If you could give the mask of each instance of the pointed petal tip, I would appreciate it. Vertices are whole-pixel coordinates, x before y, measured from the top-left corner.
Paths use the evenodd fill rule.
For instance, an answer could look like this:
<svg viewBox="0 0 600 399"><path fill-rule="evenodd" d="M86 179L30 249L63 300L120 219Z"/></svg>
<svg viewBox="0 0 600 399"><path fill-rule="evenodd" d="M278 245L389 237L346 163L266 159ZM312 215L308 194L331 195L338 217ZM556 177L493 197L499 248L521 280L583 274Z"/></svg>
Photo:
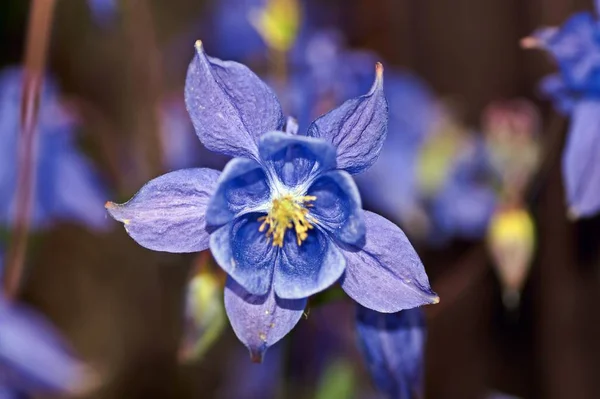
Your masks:
<svg viewBox="0 0 600 399"><path fill-rule="evenodd" d="M537 38L532 36L528 36L523 38L519 41L520 47L524 49L532 49L541 48L542 46L542 42Z"/></svg>
<svg viewBox="0 0 600 399"><path fill-rule="evenodd" d="M202 52L203 50L203 42L199 39L195 41L194 46L197 52Z"/></svg>
<svg viewBox="0 0 600 399"><path fill-rule="evenodd" d="M431 304L438 304L440 301L440 297L436 295L433 299L432 297Z"/></svg>
<svg viewBox="0 0 600 399"><path fill-rule="evenodd" d="M115 203L111 201L107 201L104 206L108 210L115 208L118 205L116 204Z"/></svg>
<svg viewBox="0 0 600 399"><path fill-rule="evenodd" d="M377 62L375 66L376 74L376 78L378 79L382 79L383 77L384 68L382 63L381 62Z"/></svg>

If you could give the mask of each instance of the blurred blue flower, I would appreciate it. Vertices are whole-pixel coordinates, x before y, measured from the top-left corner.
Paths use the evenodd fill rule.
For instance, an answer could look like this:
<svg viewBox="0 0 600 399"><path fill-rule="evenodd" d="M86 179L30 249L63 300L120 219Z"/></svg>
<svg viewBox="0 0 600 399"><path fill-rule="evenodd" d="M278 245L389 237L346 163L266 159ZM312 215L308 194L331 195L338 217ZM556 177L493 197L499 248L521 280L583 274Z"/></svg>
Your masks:
<svg viewBox="0 0 600 399"><path fill-rule="evenodd" d="M284 134L284 119L281 107L273 92L245 66L231 61L224 61L206 56L201 43L196 42L197 53L189 67L185 94L187 107L198 136L206 148L235 157L227 165L222 173L209 169L184 169L161 176L149 182L128 202L122 205L107 203L107 209L115 219L123 222L129 235L145 248L170 252L195 252L210 248L217 262L229 275L225 295L225 306L234 331L250 349L254 359L260 360L265 350L288 333L298 321L306 305L307 297L325 289L340 279L343 290L362 305L383 312L393 312L439 301L437 295L432 292L421 261L402 231L392 223L375 214L362 211L360 196L351 175L367 170L375 161L382 147L387 127L387 106L383 91L383 68L378 63L376 80L368 94L350 100L312 123L305 135L293 135L294 129Z"/></svg>
<svg viewBox="0 0 600 399"><path fill-rule="evenodd" d="M357 177L357 182L367 206L390 217L395 221L406 223L410 222L418 205L420 195L418 187L416 166L420 148L426 136L432 129L438 118L437 101L427 86L415 77L406 73L394 71L386 76L386 80L384 85L389 106L389 120L387 140L380 157L371 169Z"/></svg>
<svg viewBox="0 0 600 399"><path fill-rule="evenodd" d="M115 19L118 11L118 7L117 0L88 0L88 5L92 14L94 20L99 26L105 27L112 23Z"/></svg>
<svg viewBox="0 0 600 399"><path fill-rule="evenodd" d="M21 398L31 394L79 394L91 388L91 374L89 369L76 359L66 343L55 328L39 314L20 304L9 303L0 291L0 398ZM0 270L2 270L2 263L3 255L0 251Z"/></svg>
<svg viewBox="0 0 600 399"><path fill-rule="evenodd" d="M484 236L497 203L496 193L486 179L486 170L491 169L487 163L487 152L480 139L471 136L465 146L461 149L450 166L450 171L447 178L438 193L431 199L434 240L441 241L445 238L458 237L469 239L476 239Z"/></svg>
<svg viewBox="0 0 600 399"><path fill-rule="evenodd" d="M523 40L524 47L535 47L542 48L553 56L558 63L560 74L546 78L542 83L542 89L555 100L558 110L572 115L566 147L563 155L563 177L565 181L566 193L570 216L576 218L592 216L600 210L600 128L600 115L599 111L600 95L600 22L597 17L589 13L579 13L574 15L560 28L544 28L539 30L531 37ZM596 3L597 9L600 4Z"/></svg>
<svg viewBox="0 0 600 399"><path fill-rule="evenodd" d="M76 150L74 131L74 120L60 105L56 86L46 78L41 98L38 123L37 168L36 190L32 210L32 222L35 227L45 227L52 219L64 219L77 221L95 229L107 227L107 219L101 209L106 194L89 161ZM16 188L20 124L19 120L22 84L22 70L18 68L10 68L0 72L0 136L2 140L0 151L0 223L12 223L14 216L15 192Z"/></svg>
<svg viewBox="0 0 600 399"><path fill-rule="evenodd" d="M390 314L379 313L359 305L357 312L357 330L359 343L369 371L376 385L386 398L395 399L410 399L423 397L423 374L426 333L424 315L420 309L412 309Z"/></svg>

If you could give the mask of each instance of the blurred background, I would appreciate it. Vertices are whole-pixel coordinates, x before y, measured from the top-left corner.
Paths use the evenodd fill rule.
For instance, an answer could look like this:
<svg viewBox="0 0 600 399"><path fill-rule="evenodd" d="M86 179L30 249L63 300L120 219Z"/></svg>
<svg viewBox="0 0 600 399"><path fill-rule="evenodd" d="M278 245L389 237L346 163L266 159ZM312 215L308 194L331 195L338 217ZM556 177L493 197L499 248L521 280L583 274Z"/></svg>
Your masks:
<svg viewBox="0 0 600 399"><path fill-rule="evenodd" d="M82 358L97 366L106 380L89 398L378 398L356 345L354 303L337 291L315 298L296 329L268 352L264 364L251 364L246 350L232 332L221 306L223 276L207 254L178 255L148 251L129 238L121 225L105 217L104 201L126 201L148 180L170 170L196 166L222 167L227 159L204 150L195 135L183 103L183 86L196 39L202 39L208 55L244 62L276 90L287 113L297 118L303 132L310 121L349 98L368 92L377 60L385 65L385 88L390 106L390 124L385 152L372 170L357 178L365 206L401 225L421 257L441 304L425 308L428 331L424 371L425 398L600 398L600 343L599 280L600 216L573 221L567 210L560 161L569 122L539 90L540 79L556 71L556 64L542 51L523 50L519 42L540 26L560 25L575 11L593 11L592 0L168 0L57 0L52 26L40 113L36 195L21 299L46 315L69 339ZM0 1L0 116L0 178L2 248L6 251L12 224L21 74L17 68L24 60L30 2L21 0Z"/></svg>

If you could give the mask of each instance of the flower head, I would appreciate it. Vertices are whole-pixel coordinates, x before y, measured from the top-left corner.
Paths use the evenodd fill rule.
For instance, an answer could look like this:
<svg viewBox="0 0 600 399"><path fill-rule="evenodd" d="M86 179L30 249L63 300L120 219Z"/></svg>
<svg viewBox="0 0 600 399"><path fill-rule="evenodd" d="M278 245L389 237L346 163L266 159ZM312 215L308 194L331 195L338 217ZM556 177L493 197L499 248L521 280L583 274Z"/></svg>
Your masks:
<svg viewBox="0 0 600 399"><path fill-rule="evenodd" d="M589 13L579 13L572 16L561 28L544 28L537 31L532 38L527 38L522 42L528 47L539 47L550 53L558 63L559 74L545 78L542 83L542 89L554 99L560 111L570 114L571 118L570 129L563 157L562 166L570 217L575 218L587 217L596 214L600 209L600 164L597 160L600 152L600 65L600 26L598 17ZM597 12L600 11L600 3L596 1Z"/></svg>
<svg viewBox="0 0 600 399"><path fill-rule="evenodd" d="M169 173L150 181L128 202L122 205L107 203L107 209L114 218L123 222L128 233L140 244L151 249L172 252L195 252L210 248L218 264L229 276L225 291L225 306L234 331L250 349L254 358L259 360L267 347L278 341L299 321L309 296L323 290L338 281L349 295L364 306L384 312L393 312L437 301L418 256L400 229L382 217L362 210L360 195L351 175L367 170L377 159L386 135L387 121L387 106L383 91L383 67L377 63L375 81L367 94L350 100L314 121L304 135L296 134L296 128L289 123L284 133L285 120L279 102L271 90L244 65L206 56L201 42L196 42L197 53L188 70L185 94L187 107L198 136L206 148L234 157L221 173L208 169L187 169Z"/></svg>

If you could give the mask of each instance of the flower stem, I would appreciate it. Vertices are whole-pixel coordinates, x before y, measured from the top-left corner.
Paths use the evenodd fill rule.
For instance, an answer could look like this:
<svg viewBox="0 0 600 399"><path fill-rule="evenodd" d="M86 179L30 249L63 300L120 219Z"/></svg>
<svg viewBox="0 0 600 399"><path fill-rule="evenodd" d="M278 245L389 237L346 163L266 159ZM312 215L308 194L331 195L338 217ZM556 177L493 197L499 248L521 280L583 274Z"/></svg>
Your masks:
<svg viewBox="0 0 600 399"><path fill-rule="evenodd" d="M15 214L14 225L7 256L7 264L4 280L5 296L10 299L14 298L18 292L23 272L35 185L37 126L40 97L55 5L55 0L33 0L31 4L26 40L26 52L24 66L23 85L21 102L19 150L18 157L18 177L15 198Z"/></svg>

